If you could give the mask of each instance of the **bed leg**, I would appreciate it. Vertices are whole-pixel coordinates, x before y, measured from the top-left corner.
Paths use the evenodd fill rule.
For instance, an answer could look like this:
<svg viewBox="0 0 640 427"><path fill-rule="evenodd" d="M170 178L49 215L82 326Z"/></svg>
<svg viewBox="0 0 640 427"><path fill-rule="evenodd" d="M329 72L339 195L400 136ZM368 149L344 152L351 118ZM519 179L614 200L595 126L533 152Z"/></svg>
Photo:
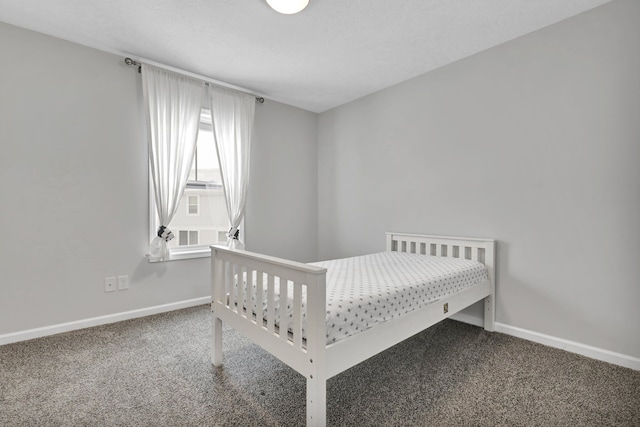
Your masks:
<svg viewBox="0 0 640 427"><path fill-rule="evenodd" d="M489 332L493 332L495 325L495 299L493 295L484 298L484 329Z"/></svg>
<svg viewBox="0 0 640 427"><path fill-rule="evenodd" d="M326 426L326 379L317 377L316 375L312 375L307 378L307 406L306 410L307 414L307 426Z"/></svg>
<svg viewBox="0 0 640 427"><path fill-rule="evenodd" d="M211 353L211 360L214 366L218 367L222 366L222 321L214 315L212 321L213 335Z"/></svg>

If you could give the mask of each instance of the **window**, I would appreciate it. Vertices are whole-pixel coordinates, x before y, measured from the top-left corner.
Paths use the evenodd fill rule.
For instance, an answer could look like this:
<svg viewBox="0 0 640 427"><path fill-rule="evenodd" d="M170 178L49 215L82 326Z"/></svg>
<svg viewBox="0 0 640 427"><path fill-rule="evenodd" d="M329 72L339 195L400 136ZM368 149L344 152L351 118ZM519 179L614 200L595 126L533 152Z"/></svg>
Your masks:
<svg viewBox="0 0 640 427"><path fill-rule="evenodd" d="M187 209L187 215L198 215L199 213L199 196L197 195L188 195L187 198L188 198Z"/></svg>
<svg viewBox="0 0 640 427"><path fill-rule="evenodd" d="M210 111L203 108L201 115L200 124L195 156L184 193L177 212L168 227L174 232L175 238L169 242L172 252L172 258L176 259L203 256L209 256L209 245L226 243L229 223L218 160L212 129ZM159 226L155 206L151 206L151 238L155 237L156 230ZM151 204L155 203L152 195Z"/></svg>
<svg viewBox="0 0 640 427"><path fill-rule="evenodd" d="M198 245L199 237L199 230L179 230L178 235L178 246L189 246Z"/></svg>

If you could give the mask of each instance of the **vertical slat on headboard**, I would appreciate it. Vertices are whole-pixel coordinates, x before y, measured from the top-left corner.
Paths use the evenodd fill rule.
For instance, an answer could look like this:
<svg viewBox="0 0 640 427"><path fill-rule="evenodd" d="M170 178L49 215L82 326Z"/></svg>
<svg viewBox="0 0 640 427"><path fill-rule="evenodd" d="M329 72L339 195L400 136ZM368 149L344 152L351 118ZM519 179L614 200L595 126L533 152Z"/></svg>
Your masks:
<svg viewBox="0 0 640 427"><path fill-rule="evenodd" d="M394 251L396 250L394 246L393 236L391 233L387 233L386 236L386 251Z"/></svg>

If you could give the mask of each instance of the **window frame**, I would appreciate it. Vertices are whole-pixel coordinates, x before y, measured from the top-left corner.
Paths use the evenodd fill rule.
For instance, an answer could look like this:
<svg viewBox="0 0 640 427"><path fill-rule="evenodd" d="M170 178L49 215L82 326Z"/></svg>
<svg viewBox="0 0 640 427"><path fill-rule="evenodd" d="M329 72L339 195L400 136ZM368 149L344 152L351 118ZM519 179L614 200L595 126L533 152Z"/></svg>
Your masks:
<svg viewBox="0 0 640 427"><path fill-rule="evenodd" d="M153 259L147 258L150 263L173 261L186 259L207 258L211 256L210 244L203 244L205 245L181 246L177 245L171 249L171 254L169 259ZM159 225L153 185L153 181L150 170L149 172L149 242L156 237ZM211 114L210 109L202 107L201 112L199 125L199 129L206 128L212 130ZM186 188L202 188L206 186L205 182L187 181ZM240 225L240 229L244 231L244 217ZM174 238L178 239L179 230L174 231ZM198 216L200 212L200 200L198 200ZM198 239L200 242L200 234L198 230ZM218 187L223 191L222 184ZM187 202L187 215L189 205Z"/></svg>

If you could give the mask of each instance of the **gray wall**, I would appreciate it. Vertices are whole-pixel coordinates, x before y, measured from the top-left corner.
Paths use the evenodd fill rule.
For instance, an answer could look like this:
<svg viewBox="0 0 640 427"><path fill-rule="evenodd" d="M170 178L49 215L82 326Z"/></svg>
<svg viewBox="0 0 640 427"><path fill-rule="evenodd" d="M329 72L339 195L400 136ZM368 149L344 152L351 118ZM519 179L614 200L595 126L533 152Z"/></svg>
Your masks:
<svg viewBox="0 0 640 427"><path fill-rule="evenodd" d="M252 148L252 159L258 159L252 163L250 192L247 203L247 249L253 251L303 262L317 261L317 147L316 143L318 115L297 108L269 101L256 109L263 109L256 115L255 126L261 131L256 134Z"/></svg>
<svg viewBox="0 0 640 427"><path fill-rule="evenodd" d="M452 235L490 237L498 240L497 322L640 358L640 178L640 1L617 1L322 114L318 126L319 215L318 255L324 259L384 250L384 231L398 231ZM479 315L478 306L466 314Z"/></svg>
<svg viewBox="0 0 640 427"><path fill-rule="evenodd" d="M150 264L144 257L148 242L148 180L147 147L141 97L141 79L134 69L124 65L123 58L8 25L0 22L0 51L3 57L0 69L0 314L0 334L7 333L209 296L209 259L202 259ZM257 105L252 174L257 183L250 191L246 223L248 248L304 261L316 258L316 157L317 115L268 101L262 105ZM104 276L130 275L130 289L106 294L103 289ZM263 193L278 188L274 199L283 205L281 216ZM282 238L285 234L297 236L301 242L300 248L293 248ZM290 198L301 200L294 216L285 212ZM284 137L282 129L291 127L295 130Z"/></svg>

